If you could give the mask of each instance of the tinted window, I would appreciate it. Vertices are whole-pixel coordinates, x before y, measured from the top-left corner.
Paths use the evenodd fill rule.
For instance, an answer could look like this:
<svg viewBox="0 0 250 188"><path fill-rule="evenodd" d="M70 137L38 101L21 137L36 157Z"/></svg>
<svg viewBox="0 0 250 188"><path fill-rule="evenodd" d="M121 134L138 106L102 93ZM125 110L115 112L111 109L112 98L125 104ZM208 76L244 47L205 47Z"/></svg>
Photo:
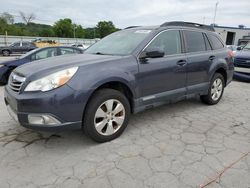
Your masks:
<svg viewBox="0 0 250 188"><path fill-rule="evenodd" d="M184 31L186 43L187 52L194 52L205 51L206 49L205 42L203 36L204 35L200 32L192 31Z"/></svg>
<svg viewBox="0 0 250 188"><path fill-rule="evenodd" d="M149 45L147 48L158 48L166 53L164 54L167 55L180 54L181 52L181 43L180 32L176 30L169 30L171 31L167 31L163 32L156 37Z"/></svg>
<svg viewBox="0 0 250 188"><path fill-rule="evenodd" d="M16 47L20 47L20 42L15 42L17 43L14 43L10 46Z"/></svg>
<svg viewBox="0 0 250 188"><path fill-rule="evenodd" d="M206 35L205 34L203 35L204 37L206 48L207 50L211 50L212 49L210 44Z"/></svg>
<svg viewBox="0 0 250 188"><path fill-rule="evenodd" d="M208 35L210 41L211 41L213 48L213 49L217 50L215 49L222 49L224 47L223 43L219 40L217 36L213 35Z"/></svg>
<svg viewBox="0 0 250 188"><path fill-rule="evenodd" d="M30 46L30 43L26 42L23 42L22 45L23 47L27 47Z"/></svg>
<svg viewBox="0 0 250 188"><path fill-rule="evenodd" d="M31 58L33 60L46 59L44 58L52 57L57 55L57 49L55 48L48 48L43 50L42 50L32 55Z"/></svg>

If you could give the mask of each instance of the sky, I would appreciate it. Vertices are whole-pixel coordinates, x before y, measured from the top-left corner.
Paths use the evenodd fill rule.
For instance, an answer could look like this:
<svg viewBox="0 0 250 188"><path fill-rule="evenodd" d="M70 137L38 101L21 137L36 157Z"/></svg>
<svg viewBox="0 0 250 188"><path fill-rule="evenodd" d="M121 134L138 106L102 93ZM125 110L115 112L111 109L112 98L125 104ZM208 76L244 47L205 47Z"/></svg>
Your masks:
<svg viewBox="0 0 250 188"><path fill-rule="evenodd" d="M4 12L8 12L14 15L16 22L21 21L19 15L19 11L22 11L28 14L34 13L37 19L33 22L52 25L56 21L63 18L71 18L73 22L81 25L84 27L91 27L96 25L98 21L113 21L116 27L120 28L124 28L128 26L137 25L143 26L152 25L159 25L167 21L185 21L209 24L213 23L216 1L218 4L217 13L215 23L222 26L234 26L236 27L241 24L250 27L250 0L168 0L70 0L9 0L8 3L1 3L1 2L6 0L0 0L0 10L0 14Z"/></svg>

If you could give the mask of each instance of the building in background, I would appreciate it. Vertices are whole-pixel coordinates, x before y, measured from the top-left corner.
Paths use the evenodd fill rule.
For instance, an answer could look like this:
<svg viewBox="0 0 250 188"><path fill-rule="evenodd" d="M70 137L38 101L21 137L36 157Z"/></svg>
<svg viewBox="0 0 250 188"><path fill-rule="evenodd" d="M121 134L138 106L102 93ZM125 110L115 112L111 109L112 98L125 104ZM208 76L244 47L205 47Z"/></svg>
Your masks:
<svg viewBox="0 0 250 188"><path fill-rule="evenodd" d="M225 41L226 45L237 45L235 46L243 45L249 42L250 42L250 28L245 28L245 27L241 25L238 27L234 27L218 26L214 26L215 31L219 34L224 41Z"/></svg>

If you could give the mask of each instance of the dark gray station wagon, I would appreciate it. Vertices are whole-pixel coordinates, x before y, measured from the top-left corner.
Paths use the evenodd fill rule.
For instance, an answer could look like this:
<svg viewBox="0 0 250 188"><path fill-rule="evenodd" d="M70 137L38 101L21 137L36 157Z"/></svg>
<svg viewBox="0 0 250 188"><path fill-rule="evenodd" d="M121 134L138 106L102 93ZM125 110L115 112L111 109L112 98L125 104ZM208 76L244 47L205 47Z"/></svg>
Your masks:
<svg viewBox="0 0 250 188"><path fill-rule="evenodd" d="M24 127L43 130L53 130L66 127L82 127L86 134L96 141L103 142L111 140L119 136L127 126L130 114L135 113L163 104L177 101L198 95L205 104L213 105L219 102L223 94L224 89L232 79L234 67L231 54L219 37L210 26L184 22L168 22L156 27L130 27L112 34L106 37L87 49L83 55L55 57L21 66L14 70L11 75L8 84L5 88L5 101L10 114Z"/></svg>

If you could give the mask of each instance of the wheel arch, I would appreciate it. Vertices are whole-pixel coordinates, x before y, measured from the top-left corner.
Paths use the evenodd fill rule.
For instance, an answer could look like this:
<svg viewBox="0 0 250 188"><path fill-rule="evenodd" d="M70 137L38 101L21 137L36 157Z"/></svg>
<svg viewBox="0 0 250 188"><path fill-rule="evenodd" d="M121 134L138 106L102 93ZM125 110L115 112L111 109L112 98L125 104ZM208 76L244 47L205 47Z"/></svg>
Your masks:
<svg viewBox="0 0 250 188"><path fill-rule="evenodd" d="M95 88L91 93L86 106L87 106L93 95L96 91L106 88L113 89L119 91L125 95L128 100L130 104L131 110L131 112L133 112L134 102L135 93L133 91L131 87L129 84L121 80L110 80L101 83L95 86Z"/></svg>

